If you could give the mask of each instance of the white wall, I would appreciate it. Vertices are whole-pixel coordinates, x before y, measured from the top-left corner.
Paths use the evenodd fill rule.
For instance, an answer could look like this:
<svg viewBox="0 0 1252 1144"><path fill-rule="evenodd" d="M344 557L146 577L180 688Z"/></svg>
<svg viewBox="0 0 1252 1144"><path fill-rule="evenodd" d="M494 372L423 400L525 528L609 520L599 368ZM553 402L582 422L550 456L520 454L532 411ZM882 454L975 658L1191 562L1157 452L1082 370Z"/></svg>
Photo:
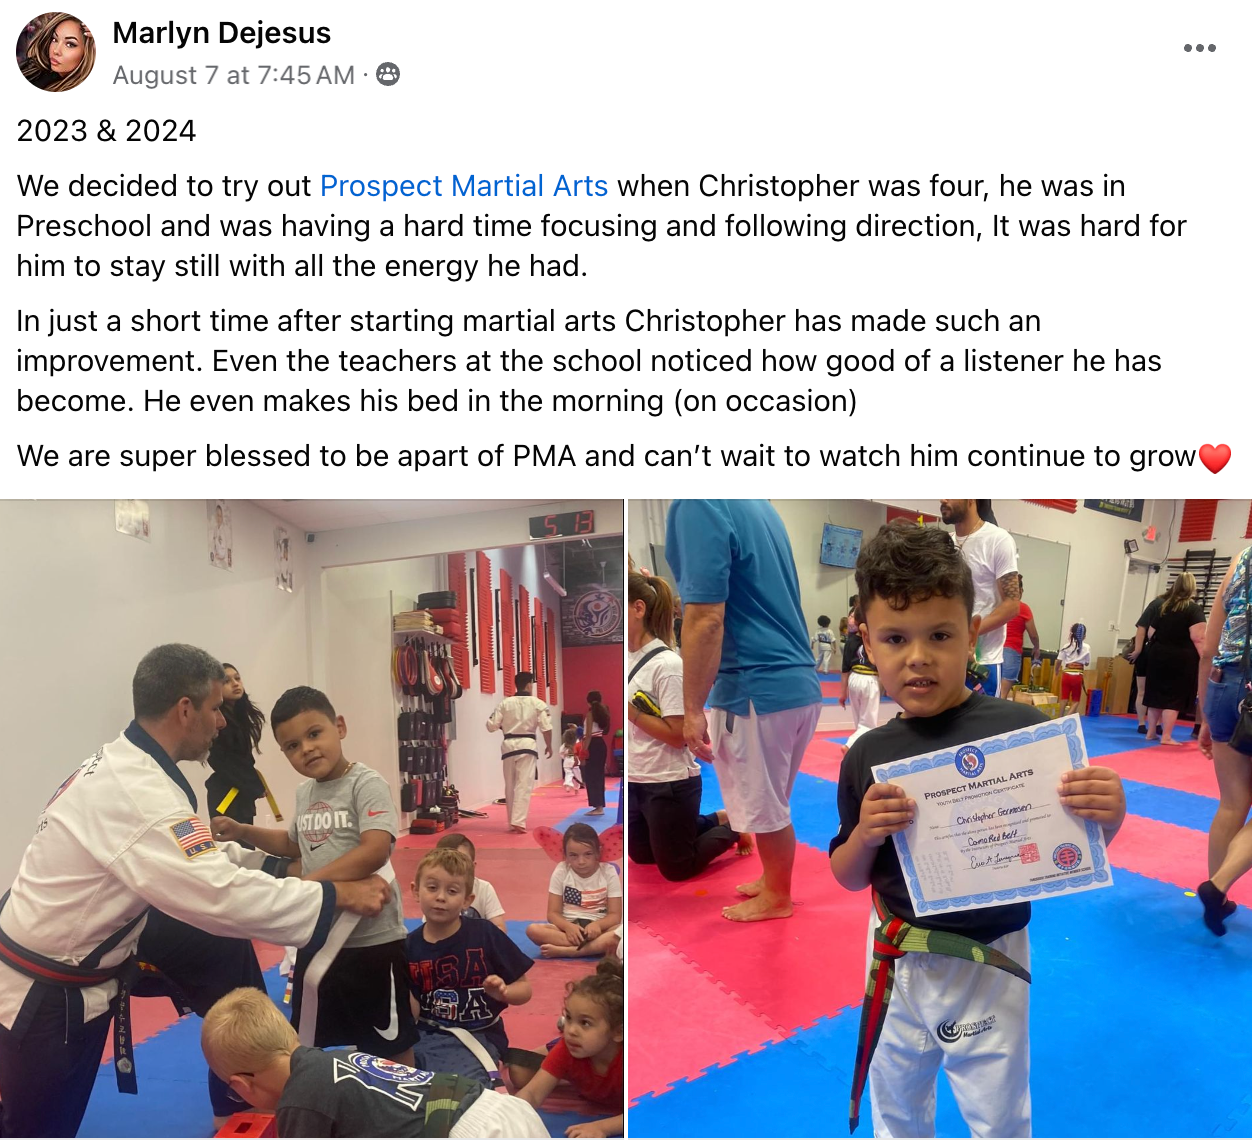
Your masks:
<svg viewBox="0 0 1252 1144"><path fill-rule="evenodd" d="M1081 618L1088 626L1088 638L1097 655L1113 654L1119 639L1130 638L1141 607L1131 602L1143 596L1143 578L1128 575L1123 541L1134 538L1139 542L1139 558L1163 562L1168 554L1171 513L1180 519L1182 502L1164 501L1147 501L1142 522L1131 522L1081 507L1075 514L1008 499L992 502L999 525L1020 536L1070 545L1070 556L1063 619L1064 629ZM777 500L772 502L787 526L795 556L806 622L813 626L822 611L838 621L855 589L852 571L824 567L818 562L822 525L827 522L864 530L868 538L885 519L887 502ZM664 516L668 501L646 502L637 514L632 502L630 548L637 561L647 552L647 544L664 542ZM891 500L892 505L934 515L938 514L938 498ZM1141 534L1152 523L1159 529L1157 542L1148 543ZM1219 508L1218 528L1240 513ZM1240 535L1246 522L1247 502L1230 502L1243 508L1237 530Z"/></svg>
<svg viewBox="0 0 1252 1144"><path fill-rule="evenodd" d="M10 713L4 762L0 765L0 888L9 885L42 807L65 776L100 745L115 738L131 719L130 685L135 664L151 647L164 642L190 642L238 665L249 693L266 714L282 689L308 680L310 665L305 603L309 585L303 544L292 544L293 594L278 591L274 584L273 527L283 522L246 501L232 501L234 571L219 570L209 565L205 501L150 501L151 541L145 542L115 532L113 501L0 501L0 534L4 535L6 556L0 567L4 652L0 662L0 686ZM282 791L289 768L267 733L257 760L272 785ZM189 763L183 766L204 808L204 768Z"/></svg>

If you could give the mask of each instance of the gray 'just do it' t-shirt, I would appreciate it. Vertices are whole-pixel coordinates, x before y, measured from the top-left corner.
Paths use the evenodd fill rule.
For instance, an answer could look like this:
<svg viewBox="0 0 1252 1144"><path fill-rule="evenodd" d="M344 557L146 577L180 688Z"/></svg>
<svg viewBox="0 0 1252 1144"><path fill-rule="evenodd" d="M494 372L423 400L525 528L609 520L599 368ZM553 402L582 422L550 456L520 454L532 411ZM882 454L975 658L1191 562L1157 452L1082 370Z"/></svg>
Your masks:
<svg viewBox="0 0 1252 1144"><path fill-rule="evenodd" d="M381 775L360 763L353 763L340 779L322 782L310 779L300 785L296 794L296 811L288 831L289 837L299 844L303 873L313 873L360 845L362 831L385 829L395 841L398 833L398 817L388 784ZM366 947L404 939L407 933L403 921L400 888L393 880L391 900L377 917L361 919L345 944L346 948Z"/></svg>

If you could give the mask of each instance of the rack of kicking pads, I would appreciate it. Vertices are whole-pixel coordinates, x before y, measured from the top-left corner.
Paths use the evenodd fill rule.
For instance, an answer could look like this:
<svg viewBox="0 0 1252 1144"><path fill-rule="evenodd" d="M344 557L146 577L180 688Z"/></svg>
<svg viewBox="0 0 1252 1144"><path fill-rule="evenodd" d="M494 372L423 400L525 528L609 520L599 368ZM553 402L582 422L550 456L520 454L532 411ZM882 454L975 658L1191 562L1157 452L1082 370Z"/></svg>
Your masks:
<svg viewBox="0 0 1252 1144"><path fill-rule="evenodd" d="M464 639L454 592L442 591L420 595L413 610L397 613L393 618L392 675L398 701L397 731L401 785L401 812L412 816L408 832L418 834L437 833L457 824L459 795L448 774L447 755L449 741L455 737L455 702L464 692L450 653L453 644Z"/></svg>

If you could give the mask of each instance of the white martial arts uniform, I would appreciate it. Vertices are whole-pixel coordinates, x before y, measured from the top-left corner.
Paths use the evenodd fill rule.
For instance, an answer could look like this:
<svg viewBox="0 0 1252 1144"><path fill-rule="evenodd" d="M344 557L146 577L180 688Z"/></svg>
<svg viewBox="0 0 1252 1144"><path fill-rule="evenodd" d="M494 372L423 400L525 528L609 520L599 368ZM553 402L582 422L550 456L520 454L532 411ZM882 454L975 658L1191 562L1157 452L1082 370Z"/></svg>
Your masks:
<svg viewBox="0 0 1252 1144"><path fill-rule="evenodd" d="M811 647L814 651L817 671L825 673L829 672L831 660L838 641L837 634L828 627L826 628L818 628L811 637Z"/></svg>
<svg viewBox="0 0 1252 1144"><path fill-rule="evenodd" d="M881 693L878 675L873 672L856 671L855 666L844 676L844 686L846 690L849 711L854 720L854 730L848 739L846 744L849 748L864 732L877 728Z"/></svg>
<svg viewBox="0 0 1252 1144"><path fill-rule="evenodd" d="M216 843L195 811L192 788L162 748L135 722L121 736L81 764L59 787L41 813L0 917L0 926L9 944L68 966L119 967L133 956L146 921L139 919L111 949L108 941L152 906L181 921L220 936L261 939L278 944L321 945L333 921L335 894L330 885L271 877L278 860L232 843ZM4 1068L39 1067L21 1045L50 987L0 962L0 1024L10 1035L0 1039ZM106 1013L119 987L115 979L102 984L72 987L82 998L70 1008L78 1027ZM5 1091L5 1104L21 1096Z"/></svg>
<svg viewBox="0 0 1252 1144"><path fill-rule="evenodd" d="M538 759L537 732L551 732L551 721L547 703L529 694L506 697L492 713L486 724L488 731L504 731L501 751L505 785L506 810L510 825L525 827Z"/></svg>
<svg viewBox="0 0 1252 1144"><path fill-rule="evenodd" d="M318 928L328 932L335 898L324 884L272 877L260 870L269 855L208 837L187 846L186 840L209 832L192 810L190 788L177 770L183 788L145 747L159 747L134 723L127 732L81 764L43 809L0 919L0 927L16 944L75 966L107 938L152 905L179 920L223 936L254 938L280 944L306 945ZM0 963L0 1025L11 1030L33 981ZM104 1013L118 986L113 982L83 989L84 1021ZM117 966L134 953L143 924L100 960L101 967Z"/></svg>
<svg viewBox="0 0 1252 1144"><path fill-rule="evenodd" d="M961 1113L973 1137L1019 1138L1031 1136L1031 1111L1029 1087L1029 983L1001 969L944 954L909 952L895 963L894 984L880 1039L869 1068L869 1084L875 1137L934 1137L936 1071L942 1065ZM1030 970L1030 953L1026 927L988 944ZM866 961L868 974L878 916L871 909Z"/></svg>

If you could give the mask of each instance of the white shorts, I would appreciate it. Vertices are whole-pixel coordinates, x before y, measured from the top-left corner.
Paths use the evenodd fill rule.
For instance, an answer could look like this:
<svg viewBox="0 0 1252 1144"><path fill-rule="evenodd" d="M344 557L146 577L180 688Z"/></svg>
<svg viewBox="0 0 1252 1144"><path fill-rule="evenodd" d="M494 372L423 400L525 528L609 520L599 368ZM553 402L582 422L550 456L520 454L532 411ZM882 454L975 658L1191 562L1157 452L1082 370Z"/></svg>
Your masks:
<svg viewBox="0 0 1252 1144"><path fill-rule="evenodd" d="M822 707L821 702L760 716L750 704L748 715L738 716L719 709L713 709L709 731L715 766L731 828L740 832L776 832L790 825L789 799L803 756L811 741Z"/></svg>
<svg viewBox="0 0 1252 1144"><path fill-rule="evenodd" d="M880 1041L871 1062L869 1083L875 1137L934 1137L935 1085L938 1067L943 1067L960 1110L973 1137L1028 1138L1031 1131L1029 1080L1029 984L1000 969L941 954L909 953L896 962L895 981ZM989 943L1030 971L1029 937L1026 928ZM867 971L878 916L871 909L867 954Z"/></svg>
<svg viewBox="0 0 1252 1144"><path fill-rule="evenodd" d="M449 1138L478 1139L515 1139L546 1138L550 1135L535 1109L527 1102L517 1097L488 1089L477 1098L449 1131Z"/></svg>

